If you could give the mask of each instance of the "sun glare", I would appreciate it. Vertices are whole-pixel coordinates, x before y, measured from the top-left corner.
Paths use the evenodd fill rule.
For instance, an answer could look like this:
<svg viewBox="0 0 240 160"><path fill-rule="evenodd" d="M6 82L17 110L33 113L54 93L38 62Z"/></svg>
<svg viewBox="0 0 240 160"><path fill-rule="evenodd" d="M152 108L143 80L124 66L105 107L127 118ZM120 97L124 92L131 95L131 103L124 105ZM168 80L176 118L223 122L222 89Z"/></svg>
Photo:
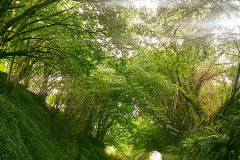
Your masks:
<svg viewBox="0 0 240 160"><path fill-rule="evenodd" d="M158 2L153 0L138 0L133 2L133 6L137 8L141 8L156 9L158 6Z"/></svg>
<svg viewBox="0 0 240 160"><path fill-rule="evenodd" d="M240 18L230 18L232 19L228 19L222 20L220 21L220 25L226 28L231 29L234 31L232 32L239 33L240 33L240 28L239 30L240 26Z"/></svg>

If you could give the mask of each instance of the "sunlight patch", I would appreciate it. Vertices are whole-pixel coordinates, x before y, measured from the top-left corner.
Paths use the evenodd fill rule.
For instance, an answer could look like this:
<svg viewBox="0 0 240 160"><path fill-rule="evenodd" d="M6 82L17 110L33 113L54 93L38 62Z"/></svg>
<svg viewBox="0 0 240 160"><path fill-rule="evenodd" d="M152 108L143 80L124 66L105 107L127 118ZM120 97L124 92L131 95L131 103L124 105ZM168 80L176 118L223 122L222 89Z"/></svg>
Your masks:
<svg viewBox="0 0 240 160"><path fill-rule="evenodd" d="M116 152L116 148L113 146L107 146L105 150L108 155L114 155Z"/></svg>
<svg viewBox="0 0 240 160"><path fill-rule="evenodd" d="M162 160L161 152L160 154L158 151L154 151L150 153L150 158L149 156L150 160Z"/></svg>

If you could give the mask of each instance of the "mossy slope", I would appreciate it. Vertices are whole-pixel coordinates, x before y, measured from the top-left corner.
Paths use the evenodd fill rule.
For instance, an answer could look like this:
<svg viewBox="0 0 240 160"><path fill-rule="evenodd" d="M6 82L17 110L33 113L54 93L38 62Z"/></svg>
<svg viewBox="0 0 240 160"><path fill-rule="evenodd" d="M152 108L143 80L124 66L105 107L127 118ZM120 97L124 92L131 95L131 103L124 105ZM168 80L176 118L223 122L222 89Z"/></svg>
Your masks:
<svg viewBox="0 0 240 160"><path fill-rule="evenodd" d="M10 96L4 95L0 95L0 159L9 160L18 159L22 159L26 160L31 159L71 159L63 150L53 139L51 135L49 127L51 122L48 115L49 115L48 110L45 106L38 101L38 96L25 89L21 86L18 86Z"/></svg>

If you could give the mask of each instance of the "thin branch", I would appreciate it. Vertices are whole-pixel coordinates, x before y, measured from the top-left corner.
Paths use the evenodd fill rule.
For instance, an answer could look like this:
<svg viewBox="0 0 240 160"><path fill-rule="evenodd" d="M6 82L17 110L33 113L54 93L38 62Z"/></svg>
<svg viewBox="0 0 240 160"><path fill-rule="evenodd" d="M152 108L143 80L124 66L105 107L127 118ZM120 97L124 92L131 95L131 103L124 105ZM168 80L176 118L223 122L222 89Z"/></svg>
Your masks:
<svg viewBox="0 0 240 160"><path fill-rule="evenodd" d="M28 9L22 14L12 19L5 24L7 25L5 25L0 33L0 35L4 35L2 34L9 28L15 24L20 23L18 22L24 19L25 19L25 18L35 14L37 10L39 10L54 3L58 1L61 1L59 0L47 0L39 4L37 4L33 6Z"/></svg>

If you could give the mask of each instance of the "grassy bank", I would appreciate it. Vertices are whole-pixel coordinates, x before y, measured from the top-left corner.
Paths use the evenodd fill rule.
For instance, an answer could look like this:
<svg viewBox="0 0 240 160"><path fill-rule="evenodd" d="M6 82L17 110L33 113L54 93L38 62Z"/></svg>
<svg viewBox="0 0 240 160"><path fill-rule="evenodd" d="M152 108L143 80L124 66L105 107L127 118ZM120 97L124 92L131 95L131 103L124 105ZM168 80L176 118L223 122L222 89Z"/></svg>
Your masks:
<svg viewBox="0 0 240 160"><path fill-rule="evenodd" d="M51 111L41 102L39 96L27 90L23 86L17 85L11 94L6 93L4 94L0 94L0 160L13 160L18 159L23 160L34 159L45 160L56 159L60 160L65 159L77 159L75 155L71 151L67 151L64 146L59 143L55 136L52 132L52 128L54 124L55 124L51 118ZM98 146L96 146L89 140L84 151L84 157L80 158L89 160L93 159L95 160L105 156L103 149Z"/></svg>

